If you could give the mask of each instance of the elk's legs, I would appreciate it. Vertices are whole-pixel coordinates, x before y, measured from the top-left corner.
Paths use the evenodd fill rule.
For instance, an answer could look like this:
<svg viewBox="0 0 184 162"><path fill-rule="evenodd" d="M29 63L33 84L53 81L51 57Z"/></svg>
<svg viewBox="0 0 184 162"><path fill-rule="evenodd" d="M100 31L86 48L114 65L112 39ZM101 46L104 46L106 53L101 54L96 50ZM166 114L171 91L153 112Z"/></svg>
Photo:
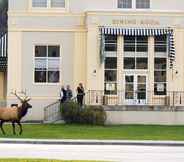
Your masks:
<svg viewBox="0 0 184 162"><path fill-rule="evenodd" d="M3 125L4 121L1 120L0 123L0 127L3 134L5 135L5 130L4 132Z"/></svg>
<svg viewBox="0 0 184 162"><path fill-rule="evenodd" d="M20 134L21 136L23 129L22 131L22 126L19 120L17 123L19 125L20 129L19 135Z"/></svg>
<svg viewBox="0 0 184 162"><path fill-rule="evenodd" d="M15 122L12 122L13 132L14 136L16 134L15 129Z"/></svg>

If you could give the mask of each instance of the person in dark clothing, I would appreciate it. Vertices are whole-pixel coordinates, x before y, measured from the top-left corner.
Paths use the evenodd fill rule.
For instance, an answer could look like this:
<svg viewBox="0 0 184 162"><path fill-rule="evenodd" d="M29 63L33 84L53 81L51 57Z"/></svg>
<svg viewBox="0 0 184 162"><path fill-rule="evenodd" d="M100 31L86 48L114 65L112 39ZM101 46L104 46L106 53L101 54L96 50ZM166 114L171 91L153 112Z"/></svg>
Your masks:
<svg viewBox="0 0 184 162"><path fill-rule="evenodd" d="M66 91L63 85L60 92L60 103L64 103L66 101L67 97Z"/></svg>
<svg viewBox="0 0 184 162"><path fill-rule="evenodd" d="M83 106L83 99L85 94L83 84L81 83L79 83L79 86L77 88L77 101L80 106Z"/></svg>
<svg viewBox="0 0 184 162"><path fill-rule="evenodd" d="M72 99L73 95L72 90L71 90L69 85L67 85L66 94L66 100L69 101Z"/></svg>

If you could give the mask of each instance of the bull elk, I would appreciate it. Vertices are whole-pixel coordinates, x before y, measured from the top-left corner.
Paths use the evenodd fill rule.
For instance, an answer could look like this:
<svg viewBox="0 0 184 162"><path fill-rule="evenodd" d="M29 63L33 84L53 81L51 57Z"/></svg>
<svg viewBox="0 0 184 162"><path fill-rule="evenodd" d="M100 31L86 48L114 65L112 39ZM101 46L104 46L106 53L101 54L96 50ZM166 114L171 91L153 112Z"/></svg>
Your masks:
<svg viewBox="0 0 184 162"><path fill-rule="evenodd" d="M3 128L3 123L6 122L10 122L12 123L13 131L14 136L16 134L15 127L16 122L19 125L20 129L20 130L19 134L21 135L23 131L22 127L21 122L20 122L23 117L27 114L29 108L32 108L32 106L28 103L31 99L26 96L26 93L22 93L25 95L23 99L19 96L17 95L16 91L11 93L14 95L20 100L21 104L20 106L7 107L1 108L0 109L0 127L3 134L5 135L5 132Z"/></svg>

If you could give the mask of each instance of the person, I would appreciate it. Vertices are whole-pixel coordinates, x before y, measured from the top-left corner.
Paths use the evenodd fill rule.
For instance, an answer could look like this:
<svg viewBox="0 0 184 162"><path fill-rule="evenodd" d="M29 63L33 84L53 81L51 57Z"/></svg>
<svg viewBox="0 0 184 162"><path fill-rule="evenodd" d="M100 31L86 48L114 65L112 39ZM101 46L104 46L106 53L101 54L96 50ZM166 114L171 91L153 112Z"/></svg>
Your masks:
<svg viewBox="0 0 184 162"><path fill-rule="evenodd" d="M81 106L83 106L83 99L85 94L83 84L81 83L79 83L79 86L77 88L77 103Z"/></svg>
<svg viewBox="0 0 184 162"><path fill-rule="evenodd" d="M67 85L66 94L66 101L70 101L72 99L73 95L71 88L70 90L70 85Z"/></svg>
<svg viewBox="0 0 184 162"><path fill-rule="evenodd" d="M66 91L64 87L64 86L61 87L60 96L60 103L64 103L65 102L67 98L66 97Z"/></svg>

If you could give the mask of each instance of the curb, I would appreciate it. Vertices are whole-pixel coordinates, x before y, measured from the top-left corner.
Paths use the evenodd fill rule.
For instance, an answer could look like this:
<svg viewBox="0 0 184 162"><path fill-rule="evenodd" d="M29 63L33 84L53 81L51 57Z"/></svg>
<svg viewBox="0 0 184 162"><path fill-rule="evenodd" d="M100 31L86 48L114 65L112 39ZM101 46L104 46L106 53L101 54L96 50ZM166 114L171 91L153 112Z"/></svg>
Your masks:
<svg viewBox="0 0 184 162"><path fill-rule="evenodd" d="M170 141L121 141L103 140L39 140L21 139L0 139L0 144L26 144L43 145L112 145L137 146L159 146L176 147L184 147L184 142Z"/></svg>

